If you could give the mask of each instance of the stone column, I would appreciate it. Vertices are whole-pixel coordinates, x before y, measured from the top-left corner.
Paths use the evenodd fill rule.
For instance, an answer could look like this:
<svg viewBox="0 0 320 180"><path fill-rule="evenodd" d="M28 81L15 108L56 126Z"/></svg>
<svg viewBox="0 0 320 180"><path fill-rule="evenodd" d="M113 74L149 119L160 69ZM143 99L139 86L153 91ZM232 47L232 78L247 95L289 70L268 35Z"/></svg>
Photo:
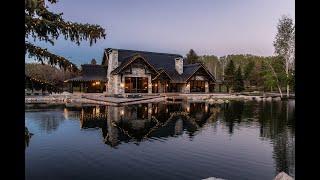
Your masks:
<svg viewBox="0 0 320 180"><path fill-rule="evenodd" d="M108 93L108 84L106 83L104 84L106 88L105 93Z"/></svg>
<svg viewBox="0 0 320 180"><path fill-rule="evenodd" d="M117 94L124 94L125 90L124 92L125 86L124 80L126 78L124 77L123 76L121 80L121 75L118 75L117 78L117 86L118 86L117 90ZM122 83L121 81L122 79Z"/></svg>
<svg viewBox="0 0 320 180"><path fill-rule="evenodd" d="M188 82L189 83L185 84L185 92L183 93L190 93L190 83Z"/></svg>
<svg viewBox="0 0 320 180"><path fill-rule="evenodd" d="M148 120L151 120L152 114L152 103L148 103Z"/></svg>
<svg viewBox="0 0 320 180"><path fill-rule="evenodd" d="M205 93L209 93L209 84L207 80L205 83Z"/></svg>
<svg viewBox="0 0 320 180"><path fill-rule="evenodd" d="M151 76L148 76L148 94L151 94L152 93L152 89Z"/></svg>

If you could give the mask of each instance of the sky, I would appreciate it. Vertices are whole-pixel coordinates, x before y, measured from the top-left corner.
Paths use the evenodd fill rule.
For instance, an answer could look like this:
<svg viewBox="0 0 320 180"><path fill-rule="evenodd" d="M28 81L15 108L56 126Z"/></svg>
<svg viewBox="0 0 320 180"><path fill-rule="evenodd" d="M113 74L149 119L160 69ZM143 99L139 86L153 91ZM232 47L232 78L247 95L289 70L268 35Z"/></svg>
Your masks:
<svg viewBox="0 0 320 180"><path fill-rule="evenodd" d="M65 20L82 23L98 24L106 29L106 39L100 39L97 43L90 46L88 41L82 41L80 47L73 42L59 38L55 43L53 47L50 43L39 42L28 39L33 43L45 48L54 53L69 59L74 63L78 65L91 62L92 57L96 59L97 63L101 63L103 52L105 48L115 48L170 53L176 53L185 56L192 47L198 55L215 55L219 57L230 54L250 54L262 56L271 56L274 52L273 42L277 31L276 27L279 19L283 14L295 19L295 0L160 0L61 0L54 4L48 4L50 10L58 13L62 13ZM30 62L29 57L26 62Z"/></svg>

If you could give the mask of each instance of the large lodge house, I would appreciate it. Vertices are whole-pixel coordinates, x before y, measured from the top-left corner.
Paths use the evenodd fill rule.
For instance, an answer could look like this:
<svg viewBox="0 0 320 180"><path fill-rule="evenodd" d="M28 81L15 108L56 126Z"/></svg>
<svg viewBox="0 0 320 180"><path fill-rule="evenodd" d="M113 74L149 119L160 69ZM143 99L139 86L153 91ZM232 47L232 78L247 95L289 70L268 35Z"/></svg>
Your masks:
<svg viewBox="0 0 320 180"><path fill-rule="evenodd" d="M108 48L109 49L105 49L101 65L91 64L82 65L82 73L80 76L67 80L69 83L72 91L89 92L107 92L108 94L149 93L166 93L170 92L187 93L206 93L213 92L216 81L214 77L203 64L199 63L191 64L185 64L182 56L177 54L173 54L150 52L129 50Z"/></svg>

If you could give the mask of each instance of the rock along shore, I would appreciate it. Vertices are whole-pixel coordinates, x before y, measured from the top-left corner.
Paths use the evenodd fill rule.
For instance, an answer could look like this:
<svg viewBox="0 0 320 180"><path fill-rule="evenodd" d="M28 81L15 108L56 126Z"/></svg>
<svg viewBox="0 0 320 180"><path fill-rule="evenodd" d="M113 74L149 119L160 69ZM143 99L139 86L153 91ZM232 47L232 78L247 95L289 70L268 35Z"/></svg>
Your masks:
<svg viewBox="0 0 320 180"><path fill-rule="evenodd" d="M63 93L61 94L55 94L44 96L25 96L25 103L28 104L32 103L33 104L37 103L42 104L40 103L53 104L80 104L87 103L91 104L112 105L124 105L144 103L163 101L168 100L169 98L173 99L177 98L183 99L187 101L207 101L210 103L223 103L227 102L231 100L243 100L266 101L278 101L282 99L277 96L257 96L247 95L225 94L177 94L173 95L167 94L150 95L146 95L140 98L125 98L107 97L103 94L99 93L90 93L86 94L82 93Z"/></svg>

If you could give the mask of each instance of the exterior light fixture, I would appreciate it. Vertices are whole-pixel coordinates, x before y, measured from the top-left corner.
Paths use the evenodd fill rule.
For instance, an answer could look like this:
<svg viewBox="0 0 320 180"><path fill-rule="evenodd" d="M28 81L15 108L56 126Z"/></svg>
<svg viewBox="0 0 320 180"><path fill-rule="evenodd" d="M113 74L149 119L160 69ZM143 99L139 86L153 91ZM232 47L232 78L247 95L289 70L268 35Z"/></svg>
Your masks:
<svg viewBox="0 0 320 180"><path fill-rule="evenodd" d="M124 110L121 110L120 113L122 115L124 115Z"/></svg>
<svg viewBox="0 0 320 180"><path fill-rule="evenodd" d="M124 87L124 83L121 83L120 86L122 89Z"/></svg>

